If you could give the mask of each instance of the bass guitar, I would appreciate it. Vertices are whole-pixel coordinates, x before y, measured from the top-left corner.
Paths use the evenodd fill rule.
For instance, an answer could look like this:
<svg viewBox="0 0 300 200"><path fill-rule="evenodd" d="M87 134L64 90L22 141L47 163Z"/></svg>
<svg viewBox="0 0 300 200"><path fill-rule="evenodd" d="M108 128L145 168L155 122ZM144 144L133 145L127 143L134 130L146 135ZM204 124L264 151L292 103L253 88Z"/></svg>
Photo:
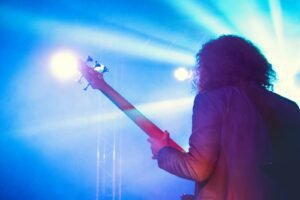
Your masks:
<svg viewBox="0 0 300 200"><path fill-rule="evenodd" d="M109 99L135 123L139 127L150 137L159 139L163 137L166 133L159 128L147 118L138 110L122 96L114 89L104 80L104 73L108 71L108 70L105 66L100 64L96 62L95 66L90 66L88 63L94 60L89 56L86 62L79 60L79 69L82 75L81 79L82 77L86 79L89 85L84 89L86 90L90 85L94 89L98 89ZM174 141L170 137L170 146L182 152L185 150Z"/></svg>

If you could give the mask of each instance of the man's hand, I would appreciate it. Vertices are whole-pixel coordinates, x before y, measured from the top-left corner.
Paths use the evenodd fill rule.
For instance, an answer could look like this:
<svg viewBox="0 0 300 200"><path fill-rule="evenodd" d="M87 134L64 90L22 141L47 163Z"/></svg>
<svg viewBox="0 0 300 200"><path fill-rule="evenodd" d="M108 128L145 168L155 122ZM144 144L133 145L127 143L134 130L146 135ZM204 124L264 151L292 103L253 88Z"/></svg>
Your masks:
<svg viewBox="0 0 300 200"><path fill-rule="evenodd" d="M167 146L171 146L169 144L170 136L169 138L169 134L166 130L165 133L163 137L159 139L155 138L151 138L151 137L147 140L151 145L152 157L153 159L157 159L157 155L160 149Z"/></svg>

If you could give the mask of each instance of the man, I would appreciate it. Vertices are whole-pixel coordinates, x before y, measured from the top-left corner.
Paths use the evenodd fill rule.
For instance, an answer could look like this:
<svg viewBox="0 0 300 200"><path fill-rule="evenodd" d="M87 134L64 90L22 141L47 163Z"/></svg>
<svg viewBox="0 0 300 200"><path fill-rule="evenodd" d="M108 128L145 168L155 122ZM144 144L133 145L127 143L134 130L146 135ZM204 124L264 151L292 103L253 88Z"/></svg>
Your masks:
<svg viewBox="0 0 300 200"><path fill-rule="evenodd" d="M239 37L231 35L224 35L205 44L197 55L196 83L199 90L194 102L192 122L192 131L189 141L190 148L186 154L172 148L168 144L169 137L167 133L164 138L160 139L149 138L154 159L157 159L159 167L177 176L196 181L195 194L195 199L200 200L257 200L280 199L295 199L296 189L289 191L295 184L298 168L300 148L300 113L297 104L272 92L272 82L275 78L275 74L270 63L251 42ZM288 187L283 186L290 183Z"/></svg>

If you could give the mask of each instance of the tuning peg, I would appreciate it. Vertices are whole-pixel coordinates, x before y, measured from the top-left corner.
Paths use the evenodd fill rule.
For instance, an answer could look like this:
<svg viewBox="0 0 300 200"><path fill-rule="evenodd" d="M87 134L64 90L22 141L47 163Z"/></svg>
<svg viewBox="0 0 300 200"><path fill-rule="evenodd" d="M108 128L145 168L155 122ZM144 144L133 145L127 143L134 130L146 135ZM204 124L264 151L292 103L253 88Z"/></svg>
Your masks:
<svg viewBox="0 0 300 200"><path fill-rule="evenodd" d="M79 79L77 81L80 85L82 82L83 75L81 75Z"/></svg>
<svg viewBox="0 0 300 200"><path fill-rule="evenodd" d="M108 72L108 68L105 66L101 64L101 65L98 66L93 69L99 73L103 73Z"/></svg>
<svg viewBox="0 0 300 200"><path fill-rule="evenodd" d="M100 62L96 61L95 62L94 68L99 67L102 65L98 63Z"/></svg>
<svg viewBox="0 0 300 200"><path fill-rule="evenodd" d="M103 68L103 73L106 72L110 71L109 70L106 66L103 65L104 69Z"/></svg>
<svg viewBox="0 0 300 200"><path fill-rule="evenodd" d="M108 68L102 64L99 64L98 61L95 61L94 70L98 72L99 73L103 73L108 72Z"/></svg>
<svg viewBox="0 0 300 200"><path fill-rule="evenodd" d="M92 62L93 60L93 58L89 56L88 57L86 60L86 62Z"/></svg>
<svg viewBox="0 0 300 200"><path fill-rule="evenodd" d="M89 89L90 83L86 84L88 85L82 90L87 91L88 87Z"/></svg>

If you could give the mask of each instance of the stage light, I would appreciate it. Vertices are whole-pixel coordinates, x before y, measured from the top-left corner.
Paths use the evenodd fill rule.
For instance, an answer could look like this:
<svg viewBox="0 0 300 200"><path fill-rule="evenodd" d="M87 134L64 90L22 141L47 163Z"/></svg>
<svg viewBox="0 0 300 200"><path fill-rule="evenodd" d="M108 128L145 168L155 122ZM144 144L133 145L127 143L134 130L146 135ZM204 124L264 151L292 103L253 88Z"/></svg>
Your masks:
<svg viewBox="0 0 300 200"><path fill-rule="evenodd" d="M177 80L182 81L184 81L190 79L192 76L191 71L183 67L181 67L177 68L174 72L174 76Z"/></svg>
<svg viewBox="0 0 300 200"><path fill-rule="evenodd" d="M61 80L68 80L75 79L78 74L78 59L76 55L72 52L67 50L63 50L63 51L56 52L51 58L50 65L51 72L52 72L54 76Z"/></svg>

